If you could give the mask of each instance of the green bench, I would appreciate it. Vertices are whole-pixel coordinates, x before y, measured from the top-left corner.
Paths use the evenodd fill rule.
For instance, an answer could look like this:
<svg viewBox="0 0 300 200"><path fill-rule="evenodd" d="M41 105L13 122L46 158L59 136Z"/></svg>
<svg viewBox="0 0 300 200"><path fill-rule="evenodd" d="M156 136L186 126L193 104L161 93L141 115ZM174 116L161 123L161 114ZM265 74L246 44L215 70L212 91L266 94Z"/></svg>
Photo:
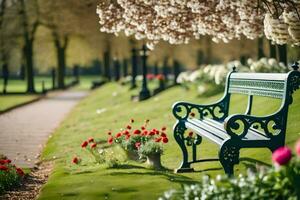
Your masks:
<svg viewBox="0 0 300 200"><path fill-rule="evenodd" d="M218 102L208 105L201 105L184 102L178 102L173 105L173 113L177 120L174 126L174 135L175 139L182 151L183 160L176 172L188 172L193 171L191 164L199 162L210 161L219 161L227 174L231 175L234 171L234 165L239 163L239 150L242 148L267 148L273 151L285 144L285 139L288 110L289 106L293 101L292 95L294 91L298 89L300 84L300 73L298 70L298 62L292 65L294 70L287 73L237 73L235 69L227 75L226 85L224 95ZM267 116L257 116L251 115L252 108L253 96L260 96L272 98L281 99L282 101L280 108L277 112ZM220 147L218 159L198 159L196 153L197 145L200 145L203 136L216 144ZM240 114L228 115L231 94L242 94L248 96L248 105L245 114ZM197 135L193 138L187 134L187 129L191 129ZM187 147L191 147L192 158L189 158Z"/></svg>

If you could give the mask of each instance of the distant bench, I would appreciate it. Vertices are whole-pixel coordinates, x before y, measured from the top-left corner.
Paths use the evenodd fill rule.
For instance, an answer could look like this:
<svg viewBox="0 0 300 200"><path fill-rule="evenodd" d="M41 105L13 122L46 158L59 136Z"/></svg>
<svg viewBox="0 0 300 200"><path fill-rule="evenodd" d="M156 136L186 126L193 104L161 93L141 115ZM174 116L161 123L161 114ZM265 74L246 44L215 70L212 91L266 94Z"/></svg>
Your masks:
<svg viewBox="0 0 300 200"><path fill-rule="evenodd" d="M183 160L176 172L186 172L193 171L191 164L199 162L219 160L223 167L226 174L233 174L234 170L234 165L239 163L239 150L242 148L267 148L273 151L285 144L285 139L288 111L289 106L293 101L292 95L294 91L298 89L300 84L300 73L298 70L298 62L292 66L294 70L287 73L237 73L235 69L227 75L226 85L224 95L218 102L208 105L201 105L184 102L178 102L173 105L173 113L177 120L174 129L174 136L182 151ZM259 117L251 114L253 99L254 96L260 96L278 99L282 100L281 106L279 110L271 115ZM197 159L196 148L202 141L202 137L209 139L220 147L218 159ZM242 94L248 96L248 105L245 114L240 114L228 115L231 94ZM195 138L186 134L186 129L192 129L196 134ZM192 157L190 161L188 154L187 146L192 146Z"/></svg>

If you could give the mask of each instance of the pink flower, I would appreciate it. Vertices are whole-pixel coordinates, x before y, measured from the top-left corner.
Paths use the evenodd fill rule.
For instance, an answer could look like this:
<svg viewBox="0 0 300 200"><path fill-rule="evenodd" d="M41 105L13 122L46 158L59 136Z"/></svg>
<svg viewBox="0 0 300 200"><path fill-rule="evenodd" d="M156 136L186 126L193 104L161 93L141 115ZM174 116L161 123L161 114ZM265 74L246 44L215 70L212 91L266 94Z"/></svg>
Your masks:
<svg viewBox="0 0 300 200"><path fill-rule="evenodd" d="M135 145L136 148L139 149L141 145L141 143L140 142L136 142Z"/></svg>
<svg viewBox="0 0 300 200"><path fill-rule="evenodd" d="M287 164L290 160L292 156L292 154L291 150L287 147L281 147L279 148L273 152L272 157L273 162L279 165L283 165Z"/></svg>
<svg viewBox="0 0 300 200"><path fill-rule="evenodd" d="M299 157L300 155L300 140L298 140L298 142L296 144L296 152Z"/></svg>
<svg viewBox="0 0 300 200"><path fill-rule="evenodd" d="M155 76L154 74L147 74L147 79L152 80L156 77Z"/></svg>

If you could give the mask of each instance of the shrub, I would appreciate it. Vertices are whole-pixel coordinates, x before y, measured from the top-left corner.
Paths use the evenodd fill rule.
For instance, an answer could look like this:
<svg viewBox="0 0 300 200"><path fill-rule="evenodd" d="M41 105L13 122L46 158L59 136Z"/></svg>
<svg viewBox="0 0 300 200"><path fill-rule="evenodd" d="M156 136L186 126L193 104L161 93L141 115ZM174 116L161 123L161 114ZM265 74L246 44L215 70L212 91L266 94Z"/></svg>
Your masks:
<svg viewBox="0 0 300 200"><path fill-rule="evenodd" d="M208 176L204 176L200 184L188 185L184 185L180 190L170 190L164 193L160 200L172 200L183 199L187 200L192 199L231 199L236 200L245 199L284 199L295 200L300 199L300 154L298 151L300 139L296 146L296 150L298 157L291 158L291 152L289 148L285 147L280 148L273 153L272 159L274 163L274 167L270 168L261 167L255 172L248 170L246 175L240 174L237 178L219 175L214 179Z"/></svg>
<svg viewBox="0 0 300 200"><path fill-rule="evenodd" d="M6 159L0 159L0 194L19 185L20 182L24 176L25 175L22 169L17 167L16 166L11 164L11 160L4 158Z"/></svg>

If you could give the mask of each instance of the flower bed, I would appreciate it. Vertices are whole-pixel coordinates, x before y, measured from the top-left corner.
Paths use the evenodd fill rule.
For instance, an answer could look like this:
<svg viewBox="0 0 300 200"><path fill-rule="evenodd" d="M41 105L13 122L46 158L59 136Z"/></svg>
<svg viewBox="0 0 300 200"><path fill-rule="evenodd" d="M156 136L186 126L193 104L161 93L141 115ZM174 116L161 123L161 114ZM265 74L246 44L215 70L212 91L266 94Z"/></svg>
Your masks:
<svg viewBox="0 0 300 200"><path fill-rule="evenodd" d="M296 145L296 153L298 156L292 157L292 151L287 147L282 147L278 149L273 153L272 158L274 165L272 168L260 167L255 172L248 169L248 173L245 175L240 174L239 176L235 178L219 175L214 179L207 176L203 177L201 184L185 185L179 190L170 190L164 193L160 200L191 199L266 199L288 199L292 200L300 199L300 139Z"/></svg>
<svg viewBox="0 0 300 200"><path fill-rule="evenodd" d="M17 167L10 162L12 161L4 157L2 158L0 158L0 194L4 193L4 192L13 188L19 185L20 182L23 178L25 174L24 173L22 169Z"/></svg>
<svg viewBox="0 0 300 200"><path fill-rule="evenodd" d="M110 148L114 145L118 145L126 152L128 159L129 159L141 162L147 160L147 164L151 167L155 169L161 169L160 157L163 152L163 144L167 144L169 140L166 133L166 127L163 127L159 130L155 128L149 128L149 120L146 120L144 124L139 128L133 128L134 124L134 119L131 119L129 124L125 128L114 134L110 131L106 134L108 134L107 145L108 143ZM96 162L100 164L107 163L111 167L117 166L119 164L120 160L116 158L112 149L105 146L99 139L90 138L82 142L81 147L87 150L94 158ZM75 156L72 161L75 164L80 164L81 160L79 157Z"/></svg>

